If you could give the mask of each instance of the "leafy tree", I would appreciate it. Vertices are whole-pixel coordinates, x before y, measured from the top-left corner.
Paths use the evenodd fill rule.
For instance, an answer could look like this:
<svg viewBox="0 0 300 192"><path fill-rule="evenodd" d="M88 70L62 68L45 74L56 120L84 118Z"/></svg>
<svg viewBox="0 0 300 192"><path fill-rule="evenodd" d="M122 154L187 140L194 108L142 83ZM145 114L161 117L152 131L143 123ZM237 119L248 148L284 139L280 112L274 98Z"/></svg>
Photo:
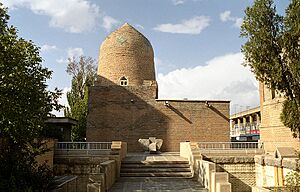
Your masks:
<svg viewBox="0 0 300 192"><path fill-rule="evenodd" d="M247 38L247 42L242 47L242 51L245 56L245 65L250 67L257 79L272 89L277 91L282 94L286 99L283 104L283 109L281 115L281 119L284 125L288 127L292 130L294 137L300 137L300 107L300 44L300 0L292 0L287 9L286 10L286 16L280 16L277 12L273 0L255 0L253 6L249 7L245 10L245 15L243 23L241 27L241 36Z"/></svg>
<svg viewBox="0 0 300 192"><path fill-rule="evenodd" d="M65 116L73 118L79 121L76 126L73 126L72 133L72 141L84 141L86 136L86 129L88 106L88 87L93 85L96 78L96 73L95 60L90 57L80 56L78 61L75 57L67 59L69 62L67 68L67 72L72 76L72 80L71 91L67 92L67 97L68 103L70 107L65 109Z"/></svg>
<svg viewBox="0 0 300 192"><path fill-rule="evenodd" d="M39 48L31 41L27 41L18 37L16 28L7 24L9 17L6 10L0 2L0 191L43 191L46 187L51 175L46 166L38 166L35 157L43 152L42 145L39 136L44 126L44 122L54 107L58 109L57 99L59 96L59 91L51 92L47 90L46 80L51 77L51 71L41 65L42 59L39 54Z"/></svg>
<svg viewBox="0 0 300 192"><path fill-rule="evenodd" d="M299 164L298 162L298 166L296 170L294 171L292 171L286 175L285 180L285 188L286 190L284 191L293 192L297 192L299 191L300 183L300 169Z"/></svg>

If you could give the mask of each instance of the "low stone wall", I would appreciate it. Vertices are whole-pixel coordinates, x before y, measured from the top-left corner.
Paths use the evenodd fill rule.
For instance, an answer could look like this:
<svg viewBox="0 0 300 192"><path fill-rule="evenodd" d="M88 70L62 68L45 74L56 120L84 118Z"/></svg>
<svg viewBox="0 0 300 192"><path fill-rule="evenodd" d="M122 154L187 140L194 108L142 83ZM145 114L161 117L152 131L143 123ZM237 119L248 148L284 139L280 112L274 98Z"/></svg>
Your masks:
<svg viewBox="0 0 300 192"><path fill-rule="evenodd" d="M222 156L210 157L208 158L204 156L203 158L207 160L216 164L216 172L224 172L228 173L229 178L229 182L231 183L232 192L251 192L251 188L252 186L256 186L255 173L255 167L254 158L250 156L244 156L246 157L240 156L241 157L235 156L226 156L226 153Z"/></svg>
<svg viewBox="0 0 300 192"><path fill-rule="evenodd" d="M117 167L115 161L113 160L108 160L110 161L106 161L100 164L100 174L94 173L96 174L90 174L89 176L89 180L87 186L87 192L99 192L99 190L104 192L109 190L115 182L117 177L117 170L116 172Z"/></svg>
<svg viewBox="0 0 300 192"><path fill-rule="evenodd" d="M202 160L197 160L196 162L198 169L197 175L196 173L195 176L202 185L211 192L231 192L231 183L229 183L229 177L228 173L224 172L217 172L216 165L217 164L208 161Z"/></svg>
<svg viewBox="0 0 300 192"><path fill-rule="evenodd" d="M108 191L112 186L119 176L120 172L121 160L127 155L127 150L126 143L120 142L112 142L112 146L110 151L103 151L103 153L98 152L97 154L83 154L73 152L66 155L59 154L61 155L54 156L54 175L77 175L77 191L84 192L101 192Z"/></svg>
<svg viewBox="0 0 300 192"><path fill-rule="evenodd" d="M107 173L107 170L113 171L112 175L115 176L117 175L117 162L118 156L112 156L108 157L83 157L85 158L72 157L55 159L54 164L54 175L77 175L77 191L86 192L88 188L88 184L92 184L92 188L96 190L97 185L97 191L101 190L102 192L106 187L106 176L110 177ZM112 179L107 179L110 180Z"/></svg>
<svg viewBox="0 0 300 192"><path fill-rule="evenodd" d="M195 143L185 142L181 142L180 145L180 156L187 158L188 158L189 161L193 171L193 176L207 189L211 192L231 192L231 185L228 181L228 174L225 172L217 172L215 163L203 160L201 155L198 149L197 148L197 144Z"/></svg>
<svg viewBox="0 0 300 192"><path fill-rule="evenodd" d="M277 187L283 187L285 183L285 177L291 172L296 171L297 167L298 158L275 158L274 156L270 155L258 155L256 156L255 157L255 165L256 179L256 183L258 188Z"/></svg>
<svg viewBox="0 0 300 192"><path fill-rule="evenodd" d="M220 183L230 183L230 187L232 192L251 192L253 186L256 186L255 171L255 166L254 155L257 153L261 153L261 151L245 150L244 151L230 150L225 151L219 150L212 150L207 154L207 149L203 155L202 151L197 148L197 144L188 142L182 142L180 145L180 155L189 159L190 163L193 165L194 175L204 187L212 191L218 190L216 181L218 181L218 179ZM225 187L219 186L220 190L226 191L229 187Z"/></svg>

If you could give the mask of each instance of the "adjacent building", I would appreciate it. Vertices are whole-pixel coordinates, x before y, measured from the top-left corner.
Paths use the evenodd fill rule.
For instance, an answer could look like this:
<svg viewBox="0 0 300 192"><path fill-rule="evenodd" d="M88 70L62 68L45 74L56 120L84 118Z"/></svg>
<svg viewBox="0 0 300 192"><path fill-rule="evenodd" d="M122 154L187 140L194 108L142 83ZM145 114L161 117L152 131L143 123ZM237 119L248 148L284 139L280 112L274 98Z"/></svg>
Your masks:
<svg viewBox="0 0 300 192"><path fill-rule="evenodd" d="M243 142L250 142L255 141L257 142L260 138L260 124L261 120L260 107L256 107L251 109L234 114L230 116L230 133L231 141L236 142L240 141Z"/></svg>

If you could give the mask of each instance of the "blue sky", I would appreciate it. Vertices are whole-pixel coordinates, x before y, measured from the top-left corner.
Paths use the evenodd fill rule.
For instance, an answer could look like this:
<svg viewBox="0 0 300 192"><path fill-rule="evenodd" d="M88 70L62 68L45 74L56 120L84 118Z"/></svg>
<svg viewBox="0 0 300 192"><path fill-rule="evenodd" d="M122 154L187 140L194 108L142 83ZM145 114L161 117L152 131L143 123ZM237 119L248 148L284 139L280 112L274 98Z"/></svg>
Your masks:
<svg viewBox="0 0 300 192"><path fill-rule="evenodd" d="M5 6L9 6L10 23L18 28L20 36L26 39L30 39L41 48L41 54L44 60L43 65L49 68L53 71L52 79L48 81L50 89L57 87L66 91L71 87L71 78L66 72L66 58L83 54L97 59L100 44L108 34L127 22L145 35L150 41L154 49L157 78L159 89L159 98L165 98L214 99L231 100L231 113L259 105L258 84L249 70L241 65L243 58L240 49L245 40L239 37L240 28L245 8L254 2L250 0L113 0L2 0ZM277 9L282 13L289 2L288 0L276 0ZM66 104L66 99L62 98L61 102Z"/></svg>

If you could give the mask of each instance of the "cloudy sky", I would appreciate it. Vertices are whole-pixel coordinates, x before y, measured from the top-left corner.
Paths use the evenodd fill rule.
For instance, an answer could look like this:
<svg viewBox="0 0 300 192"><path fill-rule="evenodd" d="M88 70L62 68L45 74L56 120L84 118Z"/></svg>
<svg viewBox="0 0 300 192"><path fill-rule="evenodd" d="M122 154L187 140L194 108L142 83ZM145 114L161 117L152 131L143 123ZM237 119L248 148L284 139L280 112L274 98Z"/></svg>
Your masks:
<svg viewBox="0 0 300 192"><path fill-rule="evenodd" d="M97 59L100 44L108 34L119 27L124 23L128 22L145 35L150 41L154 49L157 78L159 89L159 98L184 98L204 100L212 99L231 100L231 113L233 113L259 105L258 84L248 68L242 67L243 58L240 49L245 40L239 37L240 28L243 18L245 8L253 3L254 0L128 0L0 0L5 6L9 7L10 23L18 28L20 37L33 40L41 49L41 54L44 60L43 65L49 68L53 71L52 79L48 81L50 90L57 87L66 91L70 89L71 78L66 72L67 58L81 55L90 56ZM277 9L282 13L289 2L288 0L276 0ZM62 97L61 102L66 104L66 99Z"/></svg>

